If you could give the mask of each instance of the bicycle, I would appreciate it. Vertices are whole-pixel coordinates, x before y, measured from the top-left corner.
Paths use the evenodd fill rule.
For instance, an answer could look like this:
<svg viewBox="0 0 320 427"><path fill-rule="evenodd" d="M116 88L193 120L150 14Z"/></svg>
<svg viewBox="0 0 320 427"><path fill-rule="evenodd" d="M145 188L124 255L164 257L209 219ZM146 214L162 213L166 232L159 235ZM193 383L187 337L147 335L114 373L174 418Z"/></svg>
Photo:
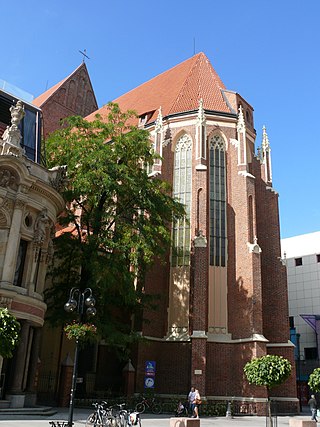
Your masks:
<svg viewBox="0 0 320 427"><path fill-rule="evenodd" d="M101 402L102 403L96 402L92 404L95 408L94 412L89 415L86 421L86 427L92 427L90 426L97 427L116 427L117 425L116 418L113 416L112 411L112 407L108 408L107 406L107 402L103 401Z"/></svg>
<svg viewBox="0 0 320 427"><path fill-rule="evenodd" d="M146 409L147 408L151 410L153 414L160 414L162 411L162 407L160 403L155 402L155 398L152 398L148 399L145 397L143 397L141 402L137 403L136 408L135 408L138 413L143 413Z"/></svg>
<svg viewBox="0 0 320 427"><path fill-rule="evenodd" d="M117 404L117 405L119 408L119 410L117 414L116 415L116 419L118 427L126 427L126 426L128 422L129 413L128 410L125 409L125 403L121 403L123 404Z"/></svg>
<svg viewBox="0 0 320 427"><path fill-rule="evenodd" d="M123 404L117 404L118 407L119 405L119 410L117 414L116 415L117 425L118 427L137 426L141 427L141 420L139 412L129 410L125 409L125 403L121 403Z"/></svg>

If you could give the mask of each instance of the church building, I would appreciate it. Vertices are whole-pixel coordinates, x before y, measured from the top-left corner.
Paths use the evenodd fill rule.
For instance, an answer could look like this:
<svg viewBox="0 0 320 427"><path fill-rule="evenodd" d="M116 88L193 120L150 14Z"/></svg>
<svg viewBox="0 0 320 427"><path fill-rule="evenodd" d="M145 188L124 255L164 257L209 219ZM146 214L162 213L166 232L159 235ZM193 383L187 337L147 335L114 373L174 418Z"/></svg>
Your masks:
<svg viewBox="0 0 320 427"><path fill-rule="evenodd" d="M156 265L148 275L145 285L145 292L162 296L157 310L143 314L150 322L143 323L141 333L145 339L131 358L136 374L136 392L142 392L149 388L160 394L186 393L192 384L198 388L201 395L210 400L240 399L244 402L254 402L258 405L266 396L266 390L248 385L243 373L244 364L253 358L269 354L283 355L294 365L293 346L289 339L286 269L281 262L278 201L278 192L273 188L271 150L266 128L262 129L262 140L258 149L255 145L256 135L252 105L236 92L226 88L204 53L199 53L114 100L123 111L133 108L139 115L137 124L149 131L154 150L162 157L153 166L150 176L158 176L172 184L173 195L186 205L186 218L174 224L172 229L173 245L165 263ZM295 411L297 407L295 378L294 373L284 385L273 390L273 395L281 404L282 411ZM107 108L103 107L97 111L103 118ZM146 366L153 366L151 374Z"/></svg>

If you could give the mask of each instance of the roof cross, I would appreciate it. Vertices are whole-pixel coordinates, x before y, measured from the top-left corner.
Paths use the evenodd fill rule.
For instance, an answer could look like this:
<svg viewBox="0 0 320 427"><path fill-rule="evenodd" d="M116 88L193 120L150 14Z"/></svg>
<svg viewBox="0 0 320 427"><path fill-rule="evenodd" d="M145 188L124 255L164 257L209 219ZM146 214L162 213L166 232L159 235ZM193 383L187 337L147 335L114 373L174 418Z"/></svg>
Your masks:
<svg viewBox="0 0 320 427"><path fill-rule="evenodd" d="M85 58L90 59L87 55L86 53L86 49L82 50L84 51L79 50L79 54L80 52L83 56L83 64L85 62Z"/></svg>

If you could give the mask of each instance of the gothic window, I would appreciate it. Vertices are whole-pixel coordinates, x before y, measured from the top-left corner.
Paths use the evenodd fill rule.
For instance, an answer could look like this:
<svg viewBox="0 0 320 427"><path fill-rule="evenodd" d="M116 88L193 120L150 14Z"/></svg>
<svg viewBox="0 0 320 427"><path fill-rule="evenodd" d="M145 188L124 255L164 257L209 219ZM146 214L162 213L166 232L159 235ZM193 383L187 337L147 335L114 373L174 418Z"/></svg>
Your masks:
<svg viewBox="0 0 320 427"><path fill-rule="evenodd" d="M210 139L209 143L210 153L210 167L209 171L210 175L210 198L209 202L210 212L210 265L221 266L226 266L226 243L227 239L226 232L226 176L225 153L225 143L221 135L215 133Z"/></svg>
<svg viewBox="0 0 320 427"><path fill-rule="evenodd" d="M253 243L254 239L253 220L253 198L251 194L248 199L248 241L251 243Z"/></svg>
<svg viewBox="0 0 320 427"><path fill-rule="evenodd" d="M184 218L177 221L173 224L173 238L172 261L172 266L178 266L189 265L190 261L190 227L191 205L191 191L192 169L192 143L191 138L185 134L178 139L175 149L174 162L174 175L173 194L179 201L185 205L186 214Z"/></svg>

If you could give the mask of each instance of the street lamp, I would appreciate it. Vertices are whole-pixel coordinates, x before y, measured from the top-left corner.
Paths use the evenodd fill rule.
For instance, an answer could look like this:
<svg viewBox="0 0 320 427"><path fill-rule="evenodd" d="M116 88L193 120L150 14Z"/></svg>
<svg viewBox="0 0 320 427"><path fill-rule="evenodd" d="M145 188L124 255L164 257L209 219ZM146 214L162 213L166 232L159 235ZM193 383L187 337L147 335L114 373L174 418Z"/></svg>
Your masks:
<svg viewBox="0 0 320 427"><path fill-rule="evenodd" d="M64 305L64 310L69 313L78 312L80 322L82 322L84 315L91 316L95 316L96 312L95 304L96 302L92 294L91 288L86 288L83 292L78 288L72 288L70 292L69 299ZM76 387L77 373L78 363L79 343L79 339L77 336L76 341L74 357L74 361L71 392L70 395L69 413L68 420L68 426L72 427L73 423L73 417L74 399Z"/></svg>

